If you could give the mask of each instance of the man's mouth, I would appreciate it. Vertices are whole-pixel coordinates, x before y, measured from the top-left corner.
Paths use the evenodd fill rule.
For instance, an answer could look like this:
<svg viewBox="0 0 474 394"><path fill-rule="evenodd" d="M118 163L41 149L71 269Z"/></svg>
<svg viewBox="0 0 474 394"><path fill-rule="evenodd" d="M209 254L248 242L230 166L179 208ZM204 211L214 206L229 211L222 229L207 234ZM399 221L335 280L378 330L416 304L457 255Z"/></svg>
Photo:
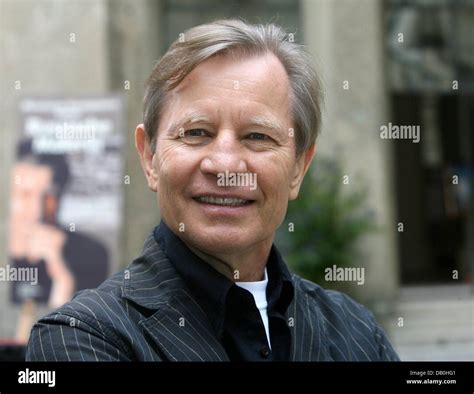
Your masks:
<svg viewBox="0 0 474 394"><path fill-rule="evenodd" d="M251 200L234 197L224 197L206 196L194 197L197 202L205 204L217 205L222 206L241 206L248 205L254 202L254 200Z"/></svg>

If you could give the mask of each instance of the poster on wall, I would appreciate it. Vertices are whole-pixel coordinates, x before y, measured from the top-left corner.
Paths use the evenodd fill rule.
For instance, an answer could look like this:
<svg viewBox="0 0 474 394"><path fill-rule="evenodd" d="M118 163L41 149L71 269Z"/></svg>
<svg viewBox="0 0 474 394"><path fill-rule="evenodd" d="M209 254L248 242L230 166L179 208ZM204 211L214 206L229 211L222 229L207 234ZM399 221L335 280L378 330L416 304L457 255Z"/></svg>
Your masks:
<svg viewBox="0 0 474 394"><path fill-rule="evenodd" d="M120 96L59 98L25 98L19 102L19 128L16 156L12 167L8 250L10 271L25 276L11 281L10 296L11 302L21 307L20 318L17 325L17 338L22 341L27 339L36 307L43 304L52 309L69 301L74 293L80 290L96 287L117 269L119 238L122 218L123 124L123 102Z"/></svg>

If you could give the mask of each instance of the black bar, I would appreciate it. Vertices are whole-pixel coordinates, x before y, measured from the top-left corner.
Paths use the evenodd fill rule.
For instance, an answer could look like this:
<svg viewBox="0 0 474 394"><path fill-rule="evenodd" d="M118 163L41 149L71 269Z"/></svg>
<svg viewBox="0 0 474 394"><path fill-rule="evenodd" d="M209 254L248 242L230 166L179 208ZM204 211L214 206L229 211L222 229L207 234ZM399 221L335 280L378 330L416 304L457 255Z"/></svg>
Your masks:
<svg viewBox="0 0 474 394"><path fill-rule="evenodd" d="M372 391L381 393L392 392L467 393L472 394L474 390L474 362L402 362L398 363L250 363L243 364L223 363L76 363L0 363L0 393L39 392L59 393L68 392L94 393L104 389L106 393L119 393L130 392L136 394L150 390L156 393L174 390L179 392L188 387L196 392L213 388L225 393L236 390L253 391L258 389L268 393L273 386L277 392L288 392L295 393L304 392L327 393L344 391L349 392L367 392ZM32 383L32 379L42 380L44 383ZM44 372L41 376L36 374L39 370ZM416 380L420 383L407 383ZM442 382L434 384L434 380ZM52 378L54 370L54 383Z"/></svg>

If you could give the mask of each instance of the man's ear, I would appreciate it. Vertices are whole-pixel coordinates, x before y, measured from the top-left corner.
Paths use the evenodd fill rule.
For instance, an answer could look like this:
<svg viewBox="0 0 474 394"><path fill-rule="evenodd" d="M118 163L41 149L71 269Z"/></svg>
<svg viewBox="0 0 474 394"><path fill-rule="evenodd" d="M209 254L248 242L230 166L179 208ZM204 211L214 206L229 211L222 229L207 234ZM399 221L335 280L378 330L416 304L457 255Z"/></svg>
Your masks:
<svg viewBox="0 0 474 394"><path fill-rule="evenodd" d="M314 156L316 147L314 143L304 152L297 158L293 175L290 186L289 200L293 200L297 198L302 183L305 175L308 170Z"/></svg>
<svg viewBox="0 0 474 394"><path fill-rule="evenodd" d="M152 149L152 147L144 128L144 124L140 124L136 127L135 134L135 146L140 158L141 165L148 182L148 186L152 191L157 192L158 179L158 175L155 166L156 165L155 158L155 153Z"/></svg>

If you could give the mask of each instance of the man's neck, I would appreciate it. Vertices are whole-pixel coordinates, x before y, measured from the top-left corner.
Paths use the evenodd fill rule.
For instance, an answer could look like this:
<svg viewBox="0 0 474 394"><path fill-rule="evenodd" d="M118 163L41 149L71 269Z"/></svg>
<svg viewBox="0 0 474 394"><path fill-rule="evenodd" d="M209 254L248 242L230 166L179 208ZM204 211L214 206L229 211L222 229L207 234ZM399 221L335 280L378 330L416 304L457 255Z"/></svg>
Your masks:
<svg viewBox="0 0 474 394"><path fill-rule="evenodd" d="M242 281L246 282L259 281L263 280L266 265L270 252L272 244L272 240L268 240L239 254L215 254L211 255L202 251L191 245L187 244L191 251L219 272L234 282Z"/></svg>

